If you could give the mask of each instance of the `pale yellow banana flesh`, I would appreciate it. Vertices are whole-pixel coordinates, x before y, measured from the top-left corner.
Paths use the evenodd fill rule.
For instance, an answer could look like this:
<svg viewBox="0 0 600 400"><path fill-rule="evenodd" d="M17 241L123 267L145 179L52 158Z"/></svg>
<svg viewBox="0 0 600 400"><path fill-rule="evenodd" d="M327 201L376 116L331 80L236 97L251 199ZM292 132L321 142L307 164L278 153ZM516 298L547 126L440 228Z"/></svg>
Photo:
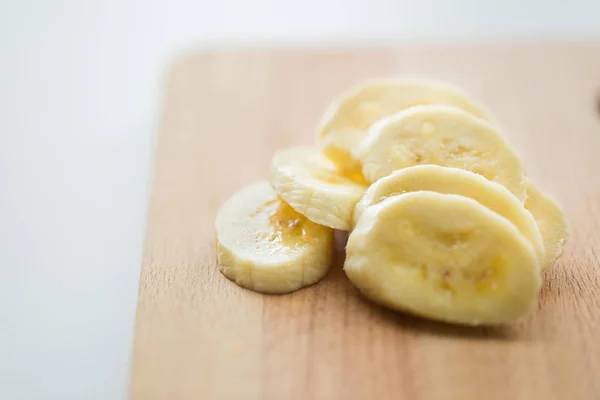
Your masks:
<svg viewBox="0 0 600 400"><path fill-rule="evenodd" d="M329 227L341 230L349 230L351 226L354 207L361 197L366 189L366 185L341 172L333 162L328 159L315 148L305 147L294 147L282 150L276 153L272 161L269 182L278 195L288 203L295 210L313 222Z"/></svg>
<svg viewBox="0 0 600 400"><path fill-rule="evenodd" d="M366 209L349 237L344 270L353 283L371 300L391 308L442 321L474 325L482 324L491 325L512 322L525 315L534 306L540 285L539 265L533 247L512 223L472 199L456 195L422 191L392 196Z"/></svg>
<svg viewBox="0 0 600 400"><path fill-rule="evenodd" d="M265 293L284 293L293 291L317 282L326 274L329 269L333 252L333 230L310 221L296 212L286 203L279 199L266 180L245 187L231 197L219 211L216 221L217 243L217 260L222 273L242 287Z"/></svg>
<svg viewBox="0 0 600 400"><path fill-rule="evenodd" d="M380 121L372 126L367 137L362 143L358 152L362 165L362 170L367 181L374 182L397 170L417 165L431 164L468 170L479 174L490 180L503 185L521 201L525 200L525 185L526 181L521 160L504 140L495 127L457 108L446 106L431 105L413 107Z"/></svg>
<svg viewBox="0 0 600 400"><path fill-rule="evenodd" d="M492 120L486 111L457 87L440 82L420 79L388 79L368 81L342 95L339 100L333 103L325 113L318 127L318 141L324 153L344 169L355 170L358 165L353 153L366 135L367 131L374 123L409 107L418 105L441 104L454 106L480 118Z"/></svg>
<svg viewBox="0 0 600 400"><path fill-rule="evenodd" d="M540 270L548 267L560 256L568 236L568 226L564 215L555 201L528 182L519 156L503 139L489 114L458 88L438 82L406 79L371 81L346 93L327 110L318 128L317 148L295 147L277 151L272 161L269 180L245 187L230 198L220 210L216 222L218 263L223 274L243 287L264 293L284 293L293 291L321 280L330 268L335 241L333 229L350 231L344 270L352 282L368 298L386 307L445 322L473 325L493 325L514 322L523 316L534 306L541 282Z"/></svg>
<svg viewBox="0 0 600 400"><path fill-rule="evenodd" d="M431 191L446 194L455 194L471 198L512 222L523 235L528 239L535 249L537 257L541 263L544 259L544 245L540 231L534 219L519 200L503 186L488 180L480 175L464 170L433 165L419 165L396 171L371 185L355 208L354 217L355 224L366 208L387 198L398 194L421 191Z"/></svg>
<svg viewBox="0 0 600 400"><path fill-rule="evenodd" d="M562 254L565 245L569 236L569 227L565 215L556 201L550 196L544 193L534 185L528 181L527 186L527 199L525 203L525 208L531 212L538 225L542 235L546 252L546 256L542 261L541 269L545 269L552 265Z"/></svg>

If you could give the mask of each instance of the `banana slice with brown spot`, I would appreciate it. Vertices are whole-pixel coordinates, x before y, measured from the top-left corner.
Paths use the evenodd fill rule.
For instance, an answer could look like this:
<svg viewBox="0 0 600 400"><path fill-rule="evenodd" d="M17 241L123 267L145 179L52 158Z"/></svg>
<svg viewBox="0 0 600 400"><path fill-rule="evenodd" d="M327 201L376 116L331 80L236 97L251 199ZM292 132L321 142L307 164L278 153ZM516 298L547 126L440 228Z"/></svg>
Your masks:
<svg viewBox="0 0 600 400"><path fill-rule="evenodd" d="M282 293L291 292L314 283L324 277L330 267L333 253L333 230L310 221L295 211L284 201L280 199L265 180L245 187L230 198L221 208L216 219L217 245L217 261L223 274L243 287L260 292L271 293Z"/></svg>

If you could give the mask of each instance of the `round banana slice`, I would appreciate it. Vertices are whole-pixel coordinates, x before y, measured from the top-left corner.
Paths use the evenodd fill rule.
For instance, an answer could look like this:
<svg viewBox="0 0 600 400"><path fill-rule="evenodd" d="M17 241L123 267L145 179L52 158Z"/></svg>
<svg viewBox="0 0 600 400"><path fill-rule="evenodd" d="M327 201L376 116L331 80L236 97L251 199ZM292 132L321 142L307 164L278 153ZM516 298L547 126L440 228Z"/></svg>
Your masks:
<svg viewBox="0 0 600 400"><path fill-rule="evenodd" d="M541 268L545 269L552 265L562 254L565 245L569 236L569 230L566 218L558 203L550 196L540 191L535 185L528 181L527 184L527 199L525 203L525 208L530 211L537 223L542 234L546 255L542 262Z"/></svg>
<svg viewBox="0 0 600 400"><path fill-rule="evenodd" d="M369 127L381 119L392 115L402 110L416 105L439 104L451 105L460 108L473 115L488 120L492 119L485 111L456 86L430 80L418 79L384 79L369 81L345 93L327 109L318 127L318 140L325 154L345 169L354 170L356 166L356 161L353 153L365 136Z"/></svg>
<svg viewBox="0 0 600 400"><path fill-rule="evenodd" d="M330 267L333 251L333 229L315 224L296 212L286 203L278 198L266 180L245 187L230 198L221 208L216 219L217 243L217 260L222 273L242 287L265 293L282 293L291 292L314 283L324 277Z"/></svg>
<svg viewBox="0 0 600 400"><path fill-rule="evenodd" d="M410 192L429 191L446 194L455 194L471 198L512 222L532 245L540 262L544 260L544 246L541 233L531 213L527 211L518 199L503 186L488 180L480 175L464 170L434 165L422 165L399 170L377 181L369 187L355 208L354 217L355 224L366 208L394 195Z"/></svg>
<svg viewBox="0 0 600 400"><path fill-rule="evenodd" d="M393 196L367 208L349 238L346 249L347 253L344 269L347 275L366 297L385 306L436 320L471 325L491 325L512 322L525 315L535 303L540 284L539 264L532 246L509 221L472 199L458 195L421 191Z"/></svg>
<svg viewBox="0 0 600 400"><path fill-rule="evenodd" d="M357 181L351 176L342 174L333 162L328 159L315 148L303 147L295 147L282 150L275 154L272 163L269 182L277 194L288 203L295 210L313 222L340 230L350 230L352 215L355 206L366 190L366 185Z"/></svg>
<svg viewBox="0 0 600 400"><path fill-rule="evenodd" d="M465 169L479 174L504 186L523 202L525 198L525 178L521 161L515 151L511 149L494 127L488 123L454 107L438 105L412 107L383 120L374 125L360 147L358 153L362 163L362 170L367 181L374 182L396 170L422 164L430 164Z"/></svg>

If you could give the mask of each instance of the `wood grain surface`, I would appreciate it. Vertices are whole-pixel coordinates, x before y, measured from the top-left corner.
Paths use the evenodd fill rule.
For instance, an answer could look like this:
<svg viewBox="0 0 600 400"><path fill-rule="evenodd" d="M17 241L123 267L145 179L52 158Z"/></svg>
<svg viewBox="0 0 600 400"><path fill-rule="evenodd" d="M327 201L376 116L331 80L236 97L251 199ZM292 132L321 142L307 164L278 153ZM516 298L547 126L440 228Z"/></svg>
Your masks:
<svg viewBox="0 0 600 400"><path fill-rule="evenodd" d="M140 285L133 355L130 397L138 399L600 399L600 122L596 102L600 81L600 45L547 46L275 51L231 51L196 54L173 65L165 92L162 130L158 143ZM289 295L263 295L240 288L220 274L216 265L214 221L219 205L244 184L266 178L272 154L279 147L313 143L314 128L325 107L344 89L365 78L401 74L427 76L460 84L494 113L504 133L523 156L530 177L559 200L569 217L572 235L562 259L545 275L538 308L522 322L508 327L471 329L430 322L385 310L364 300L342 272L343 253L338 252L332 270L322 282Z"/></svg>

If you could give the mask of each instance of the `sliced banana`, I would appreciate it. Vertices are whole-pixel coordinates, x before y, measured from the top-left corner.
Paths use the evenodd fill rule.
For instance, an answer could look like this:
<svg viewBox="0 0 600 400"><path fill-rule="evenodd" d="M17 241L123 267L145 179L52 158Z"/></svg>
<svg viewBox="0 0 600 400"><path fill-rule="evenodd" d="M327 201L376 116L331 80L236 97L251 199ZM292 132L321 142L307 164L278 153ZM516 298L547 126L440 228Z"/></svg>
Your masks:
<svg viewBox="0 0 600 400"><path fill-rule="evenodd" d="M353 283L371 300L391 308L442 321L474 325L482 324L491 325L512 322L525 315L535 303L540 284L539 264L532 246L512 223L474 200L458 195L421 191L393 196L367 208L349 237L344 270Z"/></svg>
<svg viewBox="0 0 600 400"><path fill-rule="evenodd" d="M273 158L272 163L269 182L277 194L288 203L296 211L316 223L340 230L350 230L352 215L355 206L366 190L366 185L360 183L339 171L334 163L314 148L304 147L294 147L278 151Z"/></svg>
<svg viewBox="0 0 600 400"><path fill-rule="evenodd" d="M528 180L527 185L527 199L525 203L525 208L531 212L538 225L542 235L546 252L546 256L541 265L542 269L545 269L552 265L562 254L565 245L569 236L569 230L566 218L558 203L550 196L544 193Z"/></svg>
<svg viewBox="0 0 600 400"><path fill-rule="evenodd" d="M247 186L232 196L221 208L216 219L217 243L217 260L222 273L242 287L265 293L284 293L293 291L317 282L326 274L330 267L333 251L333 229L315 224L296 212L276 195L268 182L262 181L257 183Z"/></svg>
<svg viewBox="0 0 600 400"><path fill-rule="evenodd" d="M367 137L362 143L358 152L362 165L362 170L367 181L374 182L388 175L394 171L416 165L429 164L465 169L479 174L506 187L510 191L521 201L525 201L525 178L521 161L515 151L511 149L498 132L492 125L457 108L443 105L429 105L412 107L385 119L372 126Z"/></svg>
<svg viewBox="0 0 600 400"><path fill-rule="evenodd" d="M541 233L531 213L527 211L518 199L503 186L488 180L480 175L464 170L434 165L422 165L399 170L377 181L369 187L357 205L353 216L355 223L366 208L394 195L410 192L429 191L446 194L455 194L471 198L512 222L523 235L528 239L535 249L537 257L541 263L544 259L544 246Z"/></svg>
<svg viewBox="0 0 600 400"><path fill-rule="evenodd" d="M491 120L490 116L478 105L457 87L444 83L421 79L386 79L369 81L345 93L335 102L326 111L318 127L318 140L325 154L345 169L356 170L357 163L353 153L367 133L368 128L381 119L392 115L402 110L416 105L439 104L452 105L480 118Z"/></svg>

